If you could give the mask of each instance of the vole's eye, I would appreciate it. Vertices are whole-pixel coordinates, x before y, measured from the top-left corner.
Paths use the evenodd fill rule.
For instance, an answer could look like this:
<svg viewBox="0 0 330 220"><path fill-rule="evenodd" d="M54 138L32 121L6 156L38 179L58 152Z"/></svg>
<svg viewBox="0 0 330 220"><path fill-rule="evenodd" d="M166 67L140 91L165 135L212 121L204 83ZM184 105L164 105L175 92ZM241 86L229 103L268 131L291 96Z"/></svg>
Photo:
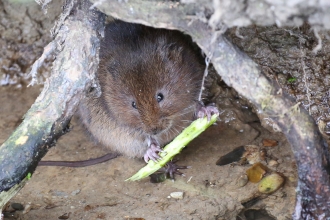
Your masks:
<svg viewBox="0 0 330 220"><path fill-rule="evenodd" d="M156 99L157 97L157 101L158 103L161 102L164 98L164 97L162 93L158 93Z"/></svg>
<svg viewBox="0 0 330 220"><path fill-rule="evenodd" d="M136 109L137 109L136 103L133 101L132 103L132 107Z"/></svg>

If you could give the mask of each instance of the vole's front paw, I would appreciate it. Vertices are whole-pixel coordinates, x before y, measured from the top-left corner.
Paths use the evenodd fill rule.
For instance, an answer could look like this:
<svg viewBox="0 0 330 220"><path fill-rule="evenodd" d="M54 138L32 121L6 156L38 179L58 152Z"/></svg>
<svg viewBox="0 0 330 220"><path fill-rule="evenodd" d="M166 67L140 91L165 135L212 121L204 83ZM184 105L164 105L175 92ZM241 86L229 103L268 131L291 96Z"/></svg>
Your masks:
<svg viewBox="0 0 330 220"><path fill-rule="evenodd" d="M156 142L152 142L144 155L144 159L147 164L149 160L152 160L156 162L161 158L158 153L160 152L164 152Z"/></svg>
<svg viewBox="0 0 330 220"><path fill-rule="evenodd" d="M174 179L174 175L176 174L182 176L186 176L181 172L178 170L183 169L187 169L191 167L189 166L180 166L176 165L176 162L178 161L172 161L168 162L165 166L165 167L162 168L165 173L172 179Z"/></svg>
<svg viewBox="0 0 330 220"><path fill-rule="evenodd" d="M196 116L198 118L205 118L203 117L207 116L209 122L210 120L212 115L215 114L219 114L219 110L217 108L214 103L211 103L207 105L205 105L201 102L200 102L197 109Z"/></svg>
<svg viewBox="0 0 330 220"><path fill-rule="evenodd" d="M167 179L169 178L173 180L175 175L185 176L182 172L178 171L182 169L187 169L191 167L192 166L180 166L176 164L177 160L173 161L171 161L167 163L164 167L161 168L156 172L150 175L150 182L153 183L158 183L163 182Z"/></svg>

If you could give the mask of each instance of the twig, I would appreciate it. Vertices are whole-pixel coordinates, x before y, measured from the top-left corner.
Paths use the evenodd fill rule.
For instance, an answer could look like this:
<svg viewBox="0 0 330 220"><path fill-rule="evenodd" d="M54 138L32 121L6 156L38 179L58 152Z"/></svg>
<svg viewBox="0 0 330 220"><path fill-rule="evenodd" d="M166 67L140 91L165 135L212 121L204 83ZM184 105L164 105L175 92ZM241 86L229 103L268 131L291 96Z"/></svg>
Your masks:
<svg viewBox="0 0 330 220"><path fill-rule="evenodd" d="M308 109L310 116L311 114L311 110L310 106L311 108L310 90L307 82L307 78L306 71L305 72L306 67L305 63L303 59L303 57L301 57L301 62L303 73L303 79L305 86L306 90L306 94L308 101L309 105L308 103Z"/></svg>
<svg viewBox="0 0 330 220"><path fill-rule="evenodd" d="M37 68L50 53L54 51L55 45L61 49L53 63L52 74L47 80L47 85L30 109L25 115L24 121L0 147L0 200L3 198L1 193L9 190L24 179L28 173L32 174L40 160L59 137L67 132L69 122L76 109L81 98L85 96L92 86L96 86L95 73L98 67L98 58L99 42L101 37L99 33L100 28L104 26L104 15L96 10L90 10L90 2L86 0L79 1L75 1L75 9L70 15L60 28L56 37L52 43L47 46L41 58L37 60L33 70L35 74Z"/></svg>
<svg viewBox="0 0 330 220"><path fill-rule="evenodd" d="M205 84L205 80L208 74L209 63L210 63L211 58L212 54L210 57L206 56L205 59L205 64L206 64L203 77L200 91L198 101L201 101L202 97L203 90L205 89L204 84Z"/></svg>
<svg viewBox="0 0 330 220"><path fill-rule="evenodd" d="M319 32L319 29L315 27L313 29L315 37L317 38L318 42L317 46L313 49L313 53L318 54L316 53L322 49L322 40L318 32Z"/></svg>

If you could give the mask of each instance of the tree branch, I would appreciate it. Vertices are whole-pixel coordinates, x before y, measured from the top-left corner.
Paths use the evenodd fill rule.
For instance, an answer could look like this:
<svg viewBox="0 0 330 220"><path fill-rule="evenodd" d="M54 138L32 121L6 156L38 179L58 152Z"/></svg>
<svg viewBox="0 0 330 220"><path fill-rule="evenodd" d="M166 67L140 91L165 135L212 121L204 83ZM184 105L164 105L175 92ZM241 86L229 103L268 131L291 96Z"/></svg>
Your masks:
<svg viewBox="0 0 330 220"><path fill-rule="evenodd" d="M54 40L50 45L53 49L50 51L57 51L58 53L54 62L51 77L47 79L43 90L30 109L26 114L23 122L13 133L6 142L1 145L0 150L0 201L4 192L7 191L26 177L28 173L32 174L41 158L45 155L49 148L53 146L57 139L66 132L71 118L75 111L81 98L87 94L87 91L93 90L95 95L100 95L99 90L91 88L99 88L95 77L95 73L98 67L98 55L100 34L103 30L104 20L104 15L95 9L90 10L91 5L88 0L80 1L73 1L74 6L69 16L60 27ZM42 57L48 55L49 50L45 50ZM40 63L37 63L33 69L34 72ZM35 62L41 62L41 59Z"/></svg>

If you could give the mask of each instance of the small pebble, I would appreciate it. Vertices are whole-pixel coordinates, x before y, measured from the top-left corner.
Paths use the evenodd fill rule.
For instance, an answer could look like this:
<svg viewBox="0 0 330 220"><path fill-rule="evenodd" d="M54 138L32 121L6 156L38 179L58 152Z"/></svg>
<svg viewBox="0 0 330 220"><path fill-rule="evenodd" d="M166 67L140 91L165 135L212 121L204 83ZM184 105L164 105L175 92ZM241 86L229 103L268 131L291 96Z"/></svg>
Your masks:
<svg viewBox="0 0 330 220"><path fill-rule="evenodd" d="M52 193L53 198L60 197L67 197L68 196L66 192L57 190L53 190Z"/></svg>
<svg viewBox="0 0 330 220"><path fill-rule="evenodd" d="M275 160L270 160L268 163L268 165L272 167L276 167L279 163Z"/></svg>
<svg viewBox="0 0 330 220"><path fill-rule="evenodd" d="M246 170L246 173L250 182L256 183L260 181L266 173L267 171L267 167L260 163L257 163L253 165L253 166Z"/></svg>
<svg viewBox="0 0 330 220"><path fill-rule="evenodd" d="M31 209L32 208L31 204L27 204L25 207L24 212L23 210L23 214L24 214L28 213Z"/></svg>
<svg viewBox="0 0 330 220"><path fill-rule="evenodd" d="M288 179L290 182L296 182L297 179L293 176L289 176Z"/></svg>
<svg viewBox="0 0 330 220"><path fill-rule="evenodd" d="M259 147L260 146L254 145L245 145L245 150L246 150L243 155L242 158L246 158L249 164L255 164L257 163L265 160L266 153L267 152Z"/></svg>
<svg viewBox="0 0 330 220"><path fill-rule="evenodd" d="M237 186L242 187L246 185L248 181L248 176L246 174L242 174L244 175L241 175L238 179L236 183Z"/></svg>
<svg viewBox="0 0 330 220"><path fill-rule="evenodd" d="M263 139L262 142L263 146L266 147L274 147L278 145L278 141L271 139Z"/></svg>
<svg viewBox="0 0 330 220"><path fill-rule="evenodd" d="M18 203L11 203L11 207L16 210L20 211L24 210L24 206L22 204Z"/></svg>
<svg viewBox="0 0 330 220"><path fill-rule="evenodd" d="M71 212L67 213L65 213L62 215L57 218L59 219L69 219Z"/></svg>
<svg viewBox="0 0 330 220"><path fill-rule="evenodd" d="M172 198L177 199L183 199L183 192L172 192L170 195Z"/></svg>
<svg viewBox="0 0 330 220"><path fill-rule="evenodd" d="M70 194L73 196L74 196L80 193L80 191L82 190L78 189L74 191Z"/></svg>
<svg viewBox="0 0 330 220"><path fill-rule="evenodd" d="M15 212L16 210L12 207L10 203L7 203L3 208L3 210L1 211L6 212Z"/></svg>
<svg viewBox="0 0 330 220"><path fill-rule="evenodd" d="M284 182L284 178L280 175L278 173L274 173L268 176L267 176L260 181L258 188L259 192L269 194L274 192L280 188L283 184Z"/></svg>

